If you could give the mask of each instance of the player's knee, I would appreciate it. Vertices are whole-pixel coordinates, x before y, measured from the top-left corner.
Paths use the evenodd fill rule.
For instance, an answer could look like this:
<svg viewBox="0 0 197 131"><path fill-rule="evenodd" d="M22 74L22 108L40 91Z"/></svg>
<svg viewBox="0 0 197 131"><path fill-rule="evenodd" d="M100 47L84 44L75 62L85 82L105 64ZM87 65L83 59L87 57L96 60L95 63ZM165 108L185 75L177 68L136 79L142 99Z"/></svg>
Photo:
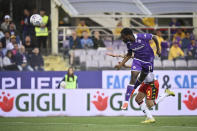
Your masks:
<svg viewBox="0 0 197 131"><path fill-rule="evenodd" d="M147 102L147 107L149 108L153 107L154 103L153 105L153 102Z"/></svg>
<svg viewBox="0 0 197 131"><path fill-rule="evenodd" d="M135 100L137 104L138 102L138 106L139 105L143 102L140 98L136 97Z"/></svg>

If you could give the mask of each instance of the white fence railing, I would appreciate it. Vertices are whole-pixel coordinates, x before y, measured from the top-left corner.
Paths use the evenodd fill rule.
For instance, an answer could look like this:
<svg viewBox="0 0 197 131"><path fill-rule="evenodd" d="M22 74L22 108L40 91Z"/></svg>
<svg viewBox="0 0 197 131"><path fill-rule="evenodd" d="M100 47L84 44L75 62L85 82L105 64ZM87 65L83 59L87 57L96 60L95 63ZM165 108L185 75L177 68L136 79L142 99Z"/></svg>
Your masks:
<svg viewBox="0 0 197 131"><path fill-rule="evenodd" d="M148 33L154 33L155 30L159 29L164 32L166 32L162 35L168 38L171 38L172 34L171 30L173 29L177 29L181 28L181 29L189 31L193 31L194 28L197 28L197 27L189 26L184 26L174 27L164 26L152 27L148 27L144 26L142 27L131 27L135 32L139 32L137 30L141 29L141 32ZM89 27L91 34L92 35L94 31L98 31L101 32L101 38L102 36L104 40L107 36L108 38L110 37L113 41L116 37L117 39L117 36L113 34L113 29L114 31L116 27ZM66 40L66 39L69 35L70 37L72 32L74 29L75 31L77 27L75 26L63 27L65 26L60 26L58 29L59 33L58 35L59 39L59 43L61 43Z"/></svg>

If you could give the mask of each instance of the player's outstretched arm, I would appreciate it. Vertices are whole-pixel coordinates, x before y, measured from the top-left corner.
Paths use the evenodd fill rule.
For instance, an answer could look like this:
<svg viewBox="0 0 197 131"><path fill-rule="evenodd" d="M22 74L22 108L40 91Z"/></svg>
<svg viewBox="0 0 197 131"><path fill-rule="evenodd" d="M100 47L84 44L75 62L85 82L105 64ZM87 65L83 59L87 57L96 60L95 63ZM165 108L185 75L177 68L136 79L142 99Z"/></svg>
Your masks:
<svg viewBox="0 0 197 131"><path fill-rule="evenodd" d="M110 52L107 52L106 55L114 57L119 57L124 58L125 56L126 55L118 54L114 54Z"/></svg>
<svg viewBox="0 0 197 131"><path fill-rule="evenodd" d="M161 52L159 48L159 44L156 36L152 36L154 37L152 38L156 45L157 50L157 54L160 58L161 55Z"/></svg>
<svg viewBox="0 0 197 131"><path fill-rule="evenodd" d="M124 58L122 61L123 62L121 62L117 65L114 67L119 70L120 68L124 66L127 61L132 57L132 54L128 53Z"/></svg>
<svg viewBox="0 0 197 131"><path fill-rule="evenodd" d="M106 55L114 57L119 57L123 58L127 56L127 54L114 54L110 52L107 52ZM132 58L134 58L133 54L131 57Z"/></svg>

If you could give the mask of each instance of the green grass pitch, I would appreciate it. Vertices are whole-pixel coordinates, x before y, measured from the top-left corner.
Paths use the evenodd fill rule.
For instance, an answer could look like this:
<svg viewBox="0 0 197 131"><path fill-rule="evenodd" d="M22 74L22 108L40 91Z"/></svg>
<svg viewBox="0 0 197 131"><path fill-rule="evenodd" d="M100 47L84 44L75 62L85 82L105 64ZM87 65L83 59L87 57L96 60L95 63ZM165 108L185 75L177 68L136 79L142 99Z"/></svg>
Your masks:
<svg viewBox="0 0 197 131"><path fill-rule="evenodd" d="M197 131L197 116L171 117L155 117L156 121L156 123L150 124L141 124L140 122L144 120L144 117L126 117L120 116L122 117L45 117L13 118L5 118L1 117L0 120L0 131Z"/></svg>

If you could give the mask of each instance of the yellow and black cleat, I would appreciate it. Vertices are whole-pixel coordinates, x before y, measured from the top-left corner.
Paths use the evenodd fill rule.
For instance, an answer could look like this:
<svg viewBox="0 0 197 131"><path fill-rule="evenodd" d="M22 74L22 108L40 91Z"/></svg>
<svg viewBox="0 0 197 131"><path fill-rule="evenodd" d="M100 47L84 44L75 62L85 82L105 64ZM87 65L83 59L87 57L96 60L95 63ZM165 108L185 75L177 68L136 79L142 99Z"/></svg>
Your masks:
<svg viewBox="0 0 197 131"><path fill-rule="evenodd" d="M170 89L166 89L165 92L167 94L169 95L167 96L175 96L175 93L174 92L169 90Z"/></svg>

